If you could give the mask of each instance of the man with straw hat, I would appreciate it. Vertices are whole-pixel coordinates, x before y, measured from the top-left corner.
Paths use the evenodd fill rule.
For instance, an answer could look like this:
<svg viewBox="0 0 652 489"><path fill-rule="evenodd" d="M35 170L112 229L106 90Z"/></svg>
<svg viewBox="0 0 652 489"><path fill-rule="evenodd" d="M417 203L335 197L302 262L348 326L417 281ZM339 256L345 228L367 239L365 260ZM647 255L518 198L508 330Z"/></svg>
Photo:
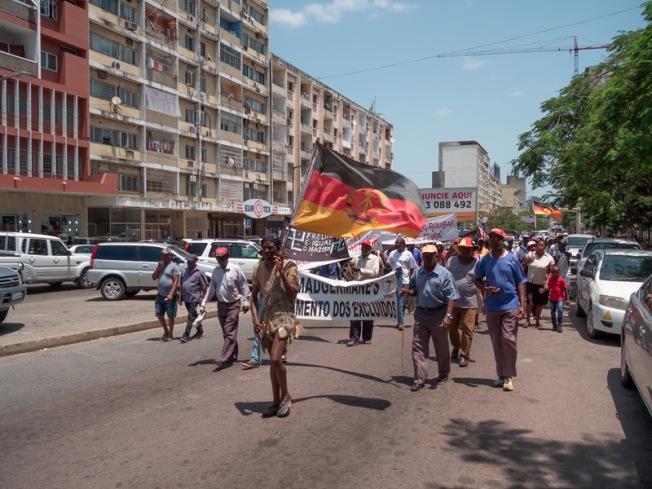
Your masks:
<svg viewBox="0 0 652 489"><path fill-rule="evenodd" d="M448 380L450 369L450 354L447 329L452 324L454 304L460 296L452 276L448 270L437 263L437 246L428 244L422 248L423 264L410 280L407 288L403 288L402 292L403 296L416 296L417 300L412 348L414 369L414 382L411 388L412 393L418 391L424 387L427 377L429 354L429 343L432 338L437 358L438 372L437 383Z"/></svg>
<svg viewBox="0 0 652 489"><path fill-rule="evenodd" d="M475 328L478 304L474 270L478 260L474 255L474 250L478 248L470 237L464 237L453 247L456 254L449 259L447 267L453 278L461 297L455 301L452 323L449 329L449 335L452 346L451 360L457 360L459 355L458 366L467 367L470 354L470 350Z"/></svg>

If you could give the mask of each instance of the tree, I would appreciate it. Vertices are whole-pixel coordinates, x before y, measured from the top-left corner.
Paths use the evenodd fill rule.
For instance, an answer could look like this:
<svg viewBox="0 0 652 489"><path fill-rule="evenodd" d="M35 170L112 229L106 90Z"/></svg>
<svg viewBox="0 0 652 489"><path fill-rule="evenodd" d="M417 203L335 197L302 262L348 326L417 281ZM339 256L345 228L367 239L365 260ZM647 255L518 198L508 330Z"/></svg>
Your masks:
<svg viewBox="0 0 652 489"><path fill-rule="evenodd" d="M617 36L612 43L611 52L606 61L575 77L557 96L542 103L543 117L534 123L531 129L519 136L519 156L512 163L515 172L530 177L534 187L549 185L556 189L553 199L556 204L567 207L581 207L588 221L598 226L629 225L636 224L646 228L652 227L652 2L648 1L644 6L645 28Z"/></svg>
<svg viewBox="0 0 652 489"><path fill-rule="evenodd" d="M481 217L487 217L486 227L487 229L500 228L510 232L519 232L528 226L521 220L519 216L514 214L511 208L502 207L488 213L482 212L480 213Z"/></svg>

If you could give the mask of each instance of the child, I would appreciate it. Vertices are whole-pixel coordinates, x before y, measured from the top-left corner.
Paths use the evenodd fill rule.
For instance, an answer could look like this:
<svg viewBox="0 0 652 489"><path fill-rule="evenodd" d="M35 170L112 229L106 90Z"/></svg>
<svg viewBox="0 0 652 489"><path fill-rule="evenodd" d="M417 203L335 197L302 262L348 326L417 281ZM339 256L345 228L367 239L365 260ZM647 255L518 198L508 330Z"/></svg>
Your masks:
<svg viewBox="0 0 652 489"><path fill-rule="evenodd" d="M568 287L564 278L560 276L560 268L556 265L552 265L550 268L550 275L543 290L549 293L553 331L562 332L562 322L564 301L568 299Z"/></svg>

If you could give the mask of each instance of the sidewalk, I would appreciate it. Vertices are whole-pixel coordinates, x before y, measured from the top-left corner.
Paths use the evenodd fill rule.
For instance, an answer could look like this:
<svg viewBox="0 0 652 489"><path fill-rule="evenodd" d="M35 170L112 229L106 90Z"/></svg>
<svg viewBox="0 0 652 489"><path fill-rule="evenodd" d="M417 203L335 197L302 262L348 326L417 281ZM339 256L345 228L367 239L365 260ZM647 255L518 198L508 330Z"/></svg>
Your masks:
<svg viewBox="0 0 652 489"><path fill-rule="evenodd" d="M122 334L161 327L154 314L155 291L140 293L134 297L118 301L105 301L95 289L87 289L35 295L28 295L26 301L10 311L8 317L0 326L0 357ZM178 309L178 315L175 326L175 336L181 335L187 318L185 306L181 305ZM216 313L213 307L206 317L215 317Z"/></svg>

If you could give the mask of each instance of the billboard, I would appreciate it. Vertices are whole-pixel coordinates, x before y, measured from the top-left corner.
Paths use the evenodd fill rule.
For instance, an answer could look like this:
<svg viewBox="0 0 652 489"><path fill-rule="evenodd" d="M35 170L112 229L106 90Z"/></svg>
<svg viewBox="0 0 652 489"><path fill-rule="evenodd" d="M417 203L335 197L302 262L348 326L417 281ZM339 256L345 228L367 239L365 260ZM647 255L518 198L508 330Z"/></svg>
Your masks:
<svg viewBox="0 0 652 489"><path fill-rule="evenodd" d="M428 188L424 189L418 189L424 204L427 217L432 217L450 214L454 214L458 222L477 222L477 188Z"/></svg>

